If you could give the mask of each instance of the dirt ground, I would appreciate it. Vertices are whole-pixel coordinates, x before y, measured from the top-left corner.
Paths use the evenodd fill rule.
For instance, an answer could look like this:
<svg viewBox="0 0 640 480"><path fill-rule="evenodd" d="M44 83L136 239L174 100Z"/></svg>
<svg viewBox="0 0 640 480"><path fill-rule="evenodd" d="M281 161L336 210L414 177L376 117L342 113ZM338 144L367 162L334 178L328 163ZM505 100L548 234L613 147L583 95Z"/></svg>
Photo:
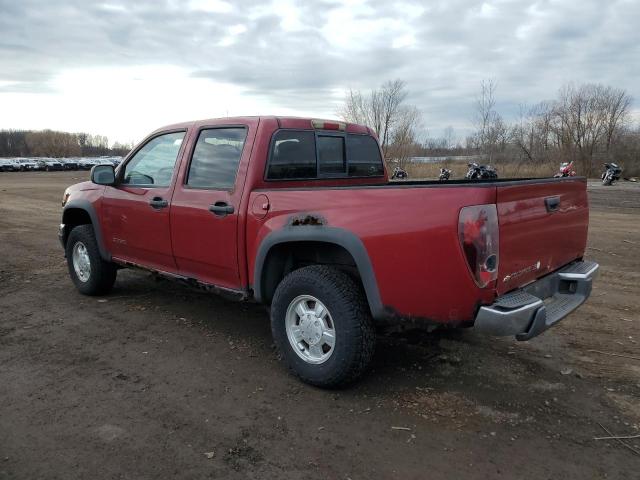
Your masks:
<svg viewBox="0 0 640 480"><path fill-rule="evenodd" d="M470 330L434 334L408 333L380 336L372 371L358 384L342 391L324 391L301 384L287 373L275 356L265 309L252 304L237 304L135 271L121 271L113 293L103 299L83 297L73 289L56 235L63 187L87 178L87 172L0 173L0 479L295 478L362 479L415 479L488 478L553 479L640 478L640 438L625 440L638 454L614 441L593 440L606 434L601 425L614 434L639 435L640 425L640 185L625 183L607 188L590 183L592 207L588 256L602 264L590 301L555 328L527 343L483 337Z"/></svg>

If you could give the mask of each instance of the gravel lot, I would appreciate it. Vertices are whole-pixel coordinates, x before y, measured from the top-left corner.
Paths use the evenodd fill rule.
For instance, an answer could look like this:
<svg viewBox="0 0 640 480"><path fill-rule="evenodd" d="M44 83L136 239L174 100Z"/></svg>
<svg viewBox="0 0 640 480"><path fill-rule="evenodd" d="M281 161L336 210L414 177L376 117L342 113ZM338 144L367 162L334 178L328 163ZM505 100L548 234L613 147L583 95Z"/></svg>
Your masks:
<svg viewBox="0 0 640 480"><path fill-rule="evenodd" d="M606 188L590 182L592 205L589 257L601 263L601 272L588 303L555 328L528 343L482 337L470 330L427 335L416 332L381 336L372 371L359 384L342 391L324 391L303 385L288 375L275 356L265 309L255 305L237 304L166 281L158 281L141 271L121 271L113 293L101 299L80 296L73 288L56 235L63 187L88 178L88 172L0 173L0 479L292 478L379 479L523 478L544 479L638 478L640 467L640 438L626 440L637 454L614 441L593 440L606 434L600 424L615 434L639 434L640 425L640 184L623 183Z"/></svg>

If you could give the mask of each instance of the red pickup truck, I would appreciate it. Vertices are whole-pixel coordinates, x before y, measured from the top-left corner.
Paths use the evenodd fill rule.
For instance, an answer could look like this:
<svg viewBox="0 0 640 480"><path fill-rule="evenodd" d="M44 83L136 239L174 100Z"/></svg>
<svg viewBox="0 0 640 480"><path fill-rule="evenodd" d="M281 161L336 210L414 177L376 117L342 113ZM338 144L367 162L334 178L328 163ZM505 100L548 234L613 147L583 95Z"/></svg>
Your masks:
<svg viewBox="0 0 640 480"><path fill-rule="evenodd" d="M588 204L585 179L574 177L553 179L421 181L389 182L378 142L369 127L332 121L275 117L239 117L183 123L159 129L142 141L116 169L104 164L93 168L90 182L79 183L65 190L60 235L72 280L81 293L94 296L109 292L121 267L139 267L240 300L252 300L269 306L273 336L285 362L302 380L320 386L337 386L358 378L370 362L375 346L375 326L392 322L472 327L493 335L508 335L527 341L563 318L587 299L598 264L583 260L587 240Z"/></svg>

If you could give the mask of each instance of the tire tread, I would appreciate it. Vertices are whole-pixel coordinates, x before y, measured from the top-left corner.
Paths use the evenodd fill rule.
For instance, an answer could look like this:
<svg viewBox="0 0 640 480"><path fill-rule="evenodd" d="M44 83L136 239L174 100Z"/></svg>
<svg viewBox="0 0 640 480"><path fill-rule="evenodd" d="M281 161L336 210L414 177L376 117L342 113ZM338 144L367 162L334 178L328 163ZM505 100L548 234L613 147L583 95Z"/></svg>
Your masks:
<svg viewBox="0 0 640 480"><path fill-rule="evenodd" d="M70 233L66 243L65 248L69 272L72 279L77 289L83 294L91 296L97 296L107 294L111 289L116 279L117 273L117 267L112 263L102 259L97 243L92 225L86 224L74 227ZM91 274L88 282L81 282L77 277L73 265L72 254L73 246L77 241L81 241L87 247L91 261Z"/></svg>
<svg viewBox="0 0 640 480"><path fill-rule="evenodd" d="M273 301L273 306L281 303L288 290L297 284L309 282L317 284L319 288L332 290L338 296L342 307L346 309L346 315L349 327L348 335L352 346L348 361L338 364L330 376L319 379L298 370L291 362L287 362L290 370L304 382L323 387L337 387L346 385L361 377L368 367L375 352L376 334L375 329L363 289L350 276L334 267L323 265L312 265L295 270L287 275L278 286ZM272 307L272 327L275 339L279 338L273 324L283 319L274 317L274 313L280 309ZM284 341L279 341L285 345L279 345L280 349L291 348L285 335Z"/></svg>

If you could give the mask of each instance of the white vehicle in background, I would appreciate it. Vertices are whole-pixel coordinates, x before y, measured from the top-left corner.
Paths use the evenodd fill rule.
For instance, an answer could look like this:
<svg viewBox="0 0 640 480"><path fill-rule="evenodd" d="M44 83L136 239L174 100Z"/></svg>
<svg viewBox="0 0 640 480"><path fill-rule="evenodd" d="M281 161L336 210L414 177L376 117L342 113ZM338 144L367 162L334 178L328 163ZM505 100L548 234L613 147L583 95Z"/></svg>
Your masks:
<svg viewBox="0 0 640 480"><path fill-rule="evenodd" d="M22 171L30 171L39 170L40 168L38 162L34 159L24 158L20 158L15 160L19 163Z"/></svg>
<svg viewBox="0 0 640 480"><path fill-rule="evenodd" d="M19 170L19 169L14 162L8 159L0 159L0 172L4 172L15 171Z"/></svg>
<svg viewBox="0 0 640 480"><path fill-rule="evenodd" d="M58 160L51 158L45 158L37 160L40 166L40 169L47 171L59 171L64 170L63 163Z"/></svg>

